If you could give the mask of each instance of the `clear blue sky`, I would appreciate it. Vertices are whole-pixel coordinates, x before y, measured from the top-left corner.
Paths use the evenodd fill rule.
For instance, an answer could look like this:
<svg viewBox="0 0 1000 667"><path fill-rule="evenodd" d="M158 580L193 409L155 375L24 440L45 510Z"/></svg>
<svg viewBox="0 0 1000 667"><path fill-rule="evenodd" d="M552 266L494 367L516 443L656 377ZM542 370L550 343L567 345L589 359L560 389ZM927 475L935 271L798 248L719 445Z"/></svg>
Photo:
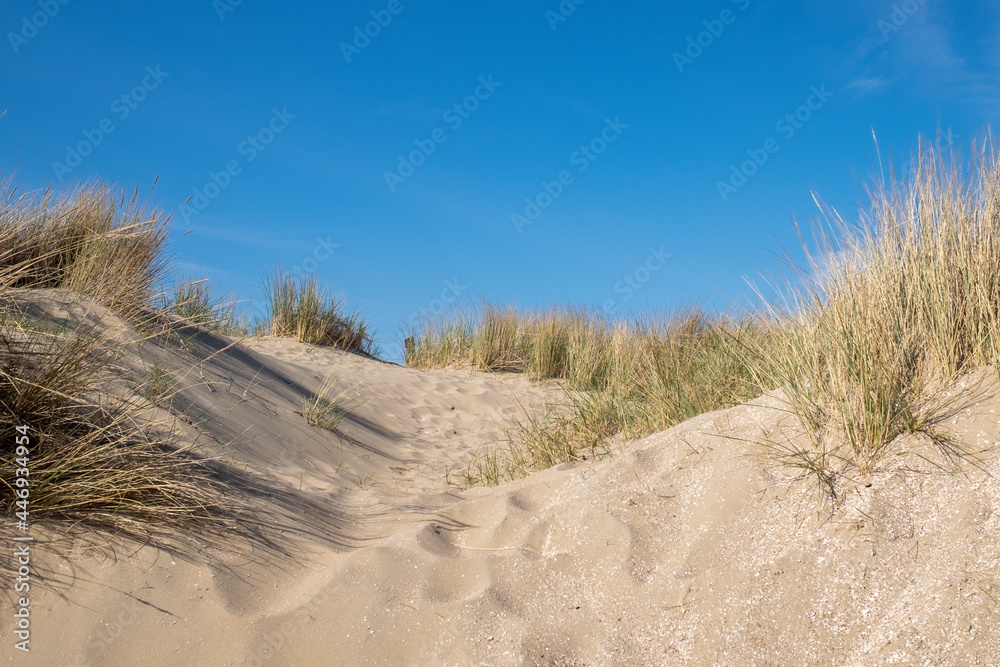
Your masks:
<svg viewBox="0 0 1000 667"><path fill-rule="evenodd" d="M774 263L770 253L797 246L791 221L815 217L812 190L852 219L876 159L873 129L883 151L906 156L919 136L949 130L960 145L982 136L999 111L1000 5L928 0L855 2L736 0L665 3L554 0L455 2L396 0L267 3L253 0L186 0L158 1L8 0L2 12L0 170L24 191L97 178L147 192L158 176L152 201L173 214L172 248L182 270L211 278L219 288L258 300L260 278L274 263L311 269L368 316L390 356L399 326L422 308L440 308L442 293L529 305L586 304L623 313L699 302L720 308L749 294L743 279Z"/></svg>

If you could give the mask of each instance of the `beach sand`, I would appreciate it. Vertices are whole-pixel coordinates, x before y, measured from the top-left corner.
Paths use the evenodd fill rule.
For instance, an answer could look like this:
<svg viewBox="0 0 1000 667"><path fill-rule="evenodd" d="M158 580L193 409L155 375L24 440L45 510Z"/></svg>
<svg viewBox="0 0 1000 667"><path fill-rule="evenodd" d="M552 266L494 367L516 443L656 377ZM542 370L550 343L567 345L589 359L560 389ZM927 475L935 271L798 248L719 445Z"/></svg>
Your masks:
<svg viewBox="0 0 1000 667"><path fill-rule="evenodd" d="M907 435L892 443L874 475L843 486L834 505L811 477L777 465L761 440L800 437L778 391L732 409L705 414L662 433L625 445L610 459L562 465L501 486L462 491L455 485L471 456L501 443L506 426L566 396L557 385L536 386L516 375L490 375L458 370L420 371L285 339L262 339L236 344L225 336L187 329L175 336L130 345L114 392L130 392L131 378L159 366L184 387L164 408L150 407L147 416L175 428L180 438L263 490L254 501L271 532L270 546L234 536L179 541L173 552L55 524L33 526L32 567L44 583L33 587L31 654L15 651L10 614L0 623L3 651L11 663L46 665L597 665L1000 664L1000 489L992 447L1000 441L1000 402L992 370L945 427L980 455L949 472L927 438ZM304 402L331 376L342 392L348 412L335 434L309 423L302 414ZM106 313L76 310L57 294L37 306L50 319L114 318Z"/></svg>

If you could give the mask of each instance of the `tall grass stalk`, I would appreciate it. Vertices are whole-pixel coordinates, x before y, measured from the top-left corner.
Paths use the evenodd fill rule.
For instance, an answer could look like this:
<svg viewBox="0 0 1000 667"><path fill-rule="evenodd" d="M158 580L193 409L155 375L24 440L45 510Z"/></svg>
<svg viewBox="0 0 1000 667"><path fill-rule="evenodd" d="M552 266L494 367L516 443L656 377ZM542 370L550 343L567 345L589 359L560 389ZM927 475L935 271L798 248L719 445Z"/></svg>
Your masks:
<svg viewBox="0 0 1000 667"><path fill-rule="evenodd" d="M773 367L815 450L824 451L845 443L849 448L848 463L866 474L874 468L884 447L900 434L919 432L938 439L935 427L957 407L944 391L961 375L986 364L998 369L1000 298L1000 162L991 147L975 148L967 163L922 141L909 181L877 181L867 189L871 204L857 225L849 225L839 214L823 205L824 221L817 236L820 253L811 257L800 287L786 286L787 302L796 304L795 311L771 311L774 320L795 325L775 327L780 343L763 356Z"/></svg>
<svg viewBox="0 0 1000 667"><path fill-rule="evenodd" d="M885 447L901 434L920 433L953 453L955 444L938 428L960 405L947 391L961 375L990 364L1000 375L1000 161L991 146L974 148L967 163L922 141L909 180L877 180L868 187L869 206L855 225L817 201L823 214L813 248L804 242L808 264L776 288L777 299L762 298L757 312L740 318L712 317L696 310L670 319L612 323L581 308L528 311L486 304L447 322L428 322L419 334L407 364L418 367L465 366L481 370L522 372L533 378L562 381L571 399L545 417L528 416L504 448L484 454L469 466L468 483L496 483L560 461L572 461L604 451L614 440L641 437L707 411L727 407L781 387L806 436L804 444L770 443L786 463L814 471L830 489L845 472L872 473Z"/></svg>
<svg viewBox="0 0 1000 667"><path fill-rule="evenodd" d="M264 286L270 315L261 325L261 329L266 335L291 336L304 343L335 347L354 352L370 353L373 345L372 333L359 314L344 312L342 299L337 298L312 275L296 279L290 272L277 267L266 280Z"/></svg>
<svg viewBox="0 0 1000 667"><path fill-rule="evenodd" d="M221 296L216 294L207 279L196 279L189 277L177 281L169 291L161 297L159 309L172 313L193 324L227 334L241 336L250 335L250 326L237 310L237 301L234 295Z"/></svg>
<svg viewBox="0 0 1000 667"><path fill-rule="evenodd" d="M167 263L165 249L168 219L138 199L138 191L120 196L104 185L89 185L61 197L50 190L38 196L18 195L13 188L0 204L0 290L11 287L66 288L88 295L123 314L134 313L148 303L154 286L163 276Z"/></svg>

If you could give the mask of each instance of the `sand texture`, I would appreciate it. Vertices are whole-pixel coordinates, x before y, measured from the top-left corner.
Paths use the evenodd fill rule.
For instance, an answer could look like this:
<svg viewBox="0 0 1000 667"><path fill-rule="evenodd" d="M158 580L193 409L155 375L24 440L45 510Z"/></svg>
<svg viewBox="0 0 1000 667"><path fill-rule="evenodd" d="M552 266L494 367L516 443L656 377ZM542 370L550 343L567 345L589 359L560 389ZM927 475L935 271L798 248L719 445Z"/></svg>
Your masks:
<svg viewBox="0 0 1000 667"><path fill-rule="evenodd" d="M621 448L614 458L563 465L499 487L462 491L453 484L476 451L499 444L510 421L561 397L559 388L533 386L523 378L458 371L418 371L279 338L236 344L224 336L180 328L174 335L132 343L109 390L124 393L150 367L164 368L184 387L165 407L150 407L149 414L238 474L281 541L275 549L238 540L180 541L173 552L53 525L34 527L36 567L49 581L34 592L31 655L14 651L10 618L0 622L3 652L12 663L47 665L758 665L1000 665L1000 489L992 447L1000 441L1000 401L990 374L946 427L980 455L945 471L932 444L918 435L897 439L874 475L843 486L833 505L810 477L796 482L796 470L778 467L760 443L765 434L799 438L778 391L736 408L704 415ZM305 401L332 375L350 407L336 433L319 428L300 415ZM72 319L100 316L109 327L112 315L75 310L57 296L38 304L37 317ZM120 336L136 334L117 322Z"/></svg>

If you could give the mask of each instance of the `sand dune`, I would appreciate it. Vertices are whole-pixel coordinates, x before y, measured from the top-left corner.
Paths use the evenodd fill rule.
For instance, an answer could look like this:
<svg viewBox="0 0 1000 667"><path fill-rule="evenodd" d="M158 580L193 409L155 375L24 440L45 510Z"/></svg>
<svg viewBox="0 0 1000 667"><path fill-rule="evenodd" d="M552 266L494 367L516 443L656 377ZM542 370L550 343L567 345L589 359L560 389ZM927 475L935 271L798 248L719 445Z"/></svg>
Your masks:
<svg viewBox="0 0 1000 667"><path fill-rule="evenodd" d="M287 552L215 544L168 553L140 545L62 534L57 525L36 529L38 567L51 575L51 587L35 595L31 656L14 652L8 629L1 630L10 660L42 665L581 665L999 664L1000 641L1000 483L990 473L997 457L989 450L955 472L941 471L931 444L913 435L895 441L882 469L844 490L833 506L809 480L795 481L792 469L776 468L758 443L766 432L797 437L778 392L725 411L702 415L667 431L627 445L613 459L560 466L502 486L461 492L447 481L481 448L498 443L510 419L560 397L559 389L533 386L522 378L457 371L419 371L277 338L237 344L222 336L181 327L174 336L131 345L115 390L129 392L134 378L154 367L165 369L184 387L167 410L150 407L150 416L174 426L203 453L272 489L259 506L287 539ZM982 391L947 427L979 451L1000 442L1000 407L995 384L986 374ZM304 403L331 374L345 390L350 412L335 434L312 425L300 413ZM37 306L39 317L81 318L58 294Z"/></svg>

